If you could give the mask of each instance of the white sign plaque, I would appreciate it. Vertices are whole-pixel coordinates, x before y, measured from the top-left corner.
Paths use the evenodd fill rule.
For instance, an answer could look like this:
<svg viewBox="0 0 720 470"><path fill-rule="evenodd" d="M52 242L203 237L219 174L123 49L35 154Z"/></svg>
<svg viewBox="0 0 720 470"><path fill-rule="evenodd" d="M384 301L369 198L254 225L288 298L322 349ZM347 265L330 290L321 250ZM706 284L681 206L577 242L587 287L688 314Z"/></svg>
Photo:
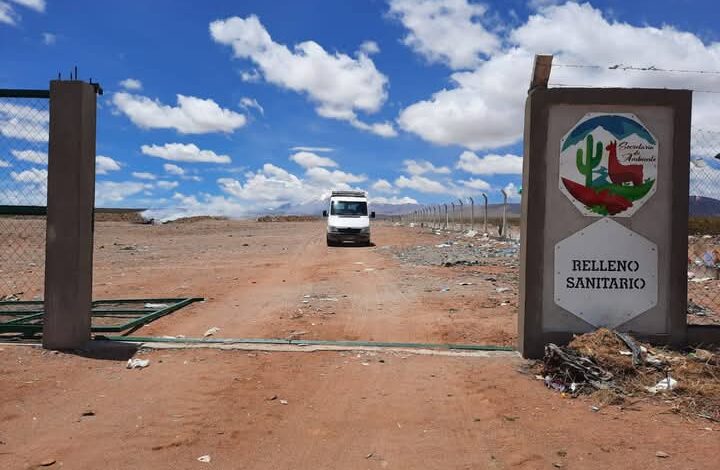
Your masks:
<svg viewBox="0 0 720 470"><path fill-rule="evenodd" d="M657 248L655 244L611 219L603 218L560 242L555 246L554 261L555 278L554 295L556 304L595 326L613 328L622 324L653 307L657 304Z"/></svg>

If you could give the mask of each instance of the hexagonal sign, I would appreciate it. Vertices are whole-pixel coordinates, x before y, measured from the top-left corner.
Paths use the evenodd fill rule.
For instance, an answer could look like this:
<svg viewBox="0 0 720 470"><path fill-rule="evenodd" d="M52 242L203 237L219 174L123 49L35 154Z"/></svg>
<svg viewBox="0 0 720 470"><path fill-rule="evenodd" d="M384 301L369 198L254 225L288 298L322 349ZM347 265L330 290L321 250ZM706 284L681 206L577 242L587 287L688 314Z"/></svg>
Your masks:
<svg viewBox="0 0 720 470"><path fill-rule="evenodd" d="M609 218L603 218L558 243L555 248L554 261L555 278L554 289L555 303L596 327L614 328L655 306L657 302L657 248L654 243Z"/></svg>
<svg viewBox="0 0 720 470"><path fill-rule="evenodd" d="M655 193L658 157L658 141L640 120L633 114L588 113L566 135L561 141L559 172L559 188L585 216L605 216L630 217Z"/></svg>

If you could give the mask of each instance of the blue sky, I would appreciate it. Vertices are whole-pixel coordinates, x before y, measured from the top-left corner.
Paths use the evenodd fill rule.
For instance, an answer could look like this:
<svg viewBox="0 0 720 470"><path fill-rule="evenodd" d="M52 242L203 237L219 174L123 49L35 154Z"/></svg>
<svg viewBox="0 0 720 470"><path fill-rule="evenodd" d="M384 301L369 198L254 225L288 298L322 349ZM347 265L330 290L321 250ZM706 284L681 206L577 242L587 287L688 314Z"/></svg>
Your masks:
<svg viewBox="0 0 720 470"><path fill-rule="evenodd" d="M513 195L520 183L523 103L534 53L554 53L558 64L612 65L617 63L665 68L720 70L720 45L711 1L600 1L582 4L535 0L472 2L466 0L274 1L134 1L120 2L0 0L0 88L47 88L49 80L77 65L82 79L92 78L102 84L106 94L99 98L97 148L99 154L97 205L154 207L166 216L206 212L235 215L320 199L333 187L366 188L377 202L437 202L486 192L496 202L503 187ZM555 68L550 82L589 86L650 86L720 90L718 76L638 73L588 69ZM24 144L6 138L0 154L0 177L19 185L33 183L22 175L23 170L42 178L43 164L14 155ZM720 133L718 94L695 95L695 127ZM716 171L713 162L702 171Z"/></svg>

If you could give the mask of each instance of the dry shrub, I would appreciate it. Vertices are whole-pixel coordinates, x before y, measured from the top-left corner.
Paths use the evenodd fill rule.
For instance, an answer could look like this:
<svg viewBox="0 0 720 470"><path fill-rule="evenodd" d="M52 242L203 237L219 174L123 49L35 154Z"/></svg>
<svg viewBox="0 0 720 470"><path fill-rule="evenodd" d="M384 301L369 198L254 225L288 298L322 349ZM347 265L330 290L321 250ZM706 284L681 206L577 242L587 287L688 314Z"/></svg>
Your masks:
<svg viewBox="0 0 720 470"><path fill-rule="evenodd" d="M688 354L661 348L655 348L637 341L637 345L645 347L648 352L644 359L651 356L663 360L662 366L653 366L646 363L638 367L633 366L632 356L620 354L620 351L628 351L627 345L610 330L602 328L590 333L577 336L570 342L569 347L581 354L594 360L599 366L613 374L614 388L595 391L592 396L602 405L622 404L627 397L660 399L673 405L674 410L680 413L698 416L713 420L720 421L720 354L701 350ZM646 389L668 376L678 381L674 390L653 394Z"/></svg>

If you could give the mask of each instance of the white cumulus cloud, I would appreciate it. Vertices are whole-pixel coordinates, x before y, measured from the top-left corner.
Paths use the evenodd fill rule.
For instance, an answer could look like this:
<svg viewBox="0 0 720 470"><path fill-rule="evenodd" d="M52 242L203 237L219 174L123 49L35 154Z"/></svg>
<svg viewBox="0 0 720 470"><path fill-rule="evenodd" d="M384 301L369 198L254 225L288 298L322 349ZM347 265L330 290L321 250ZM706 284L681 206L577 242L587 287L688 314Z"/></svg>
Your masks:
<svg viewBox="0 0 720 470"><path fill-rule="evenodd" d="M199 134L219 132L230 133L246 124L247 119L244 115L228 109L222 108L212 99L203 99L191 96L177 95L177 106L165 105L159 101L144 96L123 92L113 94L113 102L117 109L123 113L136 125L145 129L174 129L183 134Z"/></svg>
<svg viewBox="0 0 720 470"><path fill-rule="evenodd" d="M488 31L481 21L487 10L484 5L461 0L390 0L390 13L399 19L409 32L402 42L431 62L445 63L454 69L469 68L480 64L481 56L490 54L497 50L501 43L500 39L494 34Z"/></svg>
<svg viewBox="0 0 720 470"><path fill-rule="evenodd" d="M179 186L179 183L175 181L171 181L161 180L163 181L158 181L156 184L157 187L166 190L173 189Z"/></svg>
<svg viewBox="0 0 720 470"><path fill-rule="evenodd" d="M311 152L305 151L300 151L290 156L290 159L305 168L322 167L337 167L338 165L335 161L329 158L319 156Z"/></svg>
<svg viewBox="0 0 720 470"><path fill-rule="evenodd" d="M464 151L460 156L456 166L457 168L473 174L493 175L496 174L522 174L523 158L512 154L500 155L490 154L479 158L475 153L468 151Z"/></svg>
<svg viewBox="0 0 720 470"><path fill-rule="evenodd" d="M34 150L11 150L11 154L15 157L20 160L27 161L33 163L47 165L48 163L48 156L47 152L45 152Z"/></svg>
<svg viewBox="0 0 720 470"><path fill-rule="evenodd" d="M175 175L181 176L185 174L185 170L182 168L176 165L168 163L164 164L163 163L163 168L167 173Z"/></svg>
<svg viewBox="0 0 720 470"><path fill-rule="evenodd" d="M379 179L370 187L375 191L383 193L390 193L394 191L393 184L388 181L384 179Z"/></svg>
<svg viewBox="0 0 720 470"><path fill-rule="evenodd" d="M151 184L132 181L119 182L109 181L97 181L95 188L95 200L96 206L105 206L119 203L127 198L152 188Z"/></svg>
<svg viewBox="0 0 720 470"><path fill-rule="evenodd" d="M370 200L371 203L380 204L398 205L407 204L418 204L417 200L409 197L395 197L397 196L389 197L385 197L379 196L381 197L372 197Z"/></svg>
<svg viewBox="0 0 720 470"><path fill-rule="evenodd" d="M446 174L450 174L451 170L445 166L437 167L430 162L426 161L404 160L403 163L404 167L404 171L412 175L421 175L427 173Z"/></svg>
<svg viewBox="0 0 720 470"><path fill-rule="evenodd" d="M258 68L257 72L269 83L307 95L316 106L316 111L323 117L348 121L355 127L384 136L393 136L395 132L390 123L366 124L357 117L357 112L373 113L379 110L387 98L387 77L378 71L367 53L360 51L355 58L341 52L329 53L315 41L306 41L296 44L292 49L274 41L257 16L251 15L246 18L234 17L212 22L209 27L211 36L216 42L233 47L235 57L252 61ZM253 75L243 76L243 80L252 79Z"/></svg>
<svg viewBox="0 0 720 470"><path fill-rule="evenodd" d="M146 180L155 180L156 178L157 177L153 174L148 172L132 172L132 175L134 178Z"/></svg>
<svg viewBox="0 0 720 470"><path fill-rule="evenodd" d="M143 154L160 158L167 160L174 161L196 163L202 162L205 163L231 163L231 158L227 155L219 155L210 150L202 150L194 144L168 143L161 145L141 145L141 151Z"/></svg>
<svg viewBox="0 0 720 470"><path fill-rule="evenodd" d="M106 174L111 171L117 171L121 169L121 166L119 162L110 157L100 155L96 155L96 174L101 175Z"/></svg>
<svg viewBox="0 0 720 470"><path fill-rule="evenodd" d="M264 108L260 105L256 99L251 98L247 97L243 97L240 101L240 106L244 108L244 109L248 109L253 108L260 112L261 115L264 115Z"/></svg>
<svg viewBox="0 0 720 470"><path fill-rule="evenodd" d="M715 75L699 74L621 71L607 68L613 65L625 64L666 69L720 70L720 42L706 43L693 33L681 31L671 26L638 26L604 17L602 12L588 4L569 3L544 7L517 28L503 35L502 46L471 70L454 73L450 76L452 87L439 90L430 97L410 105L401 111L398 118L400 127L430 142L445 145L457 144L473 150L490 149L512 144L521 140L524 120L524 104L535 53L553 53L557 64L601 65L601 68L585 68L553 67L550 82L582 86L609 87L644 87L712 90L716 88ZM693 107L693 125L720 131L720 94L695 93Z"/></svg>
<svg viewBox="0 0 720 470"><path fill-rule="evenodd" d="M441 194L449 192L447 187L440 182L418 175L411 175L409 178L403 175L402 175L395 180L395 186L402 188L412 189L420 192Z"/></svg>
<svg viewBox="0 0 720 470"><path fill-rule="evenodd" d="M119 83L121 87L126 89L127 90L135 91L143 89L142 88L142 83L140 80L131 78L127 78L119 82Z"/></svg>

